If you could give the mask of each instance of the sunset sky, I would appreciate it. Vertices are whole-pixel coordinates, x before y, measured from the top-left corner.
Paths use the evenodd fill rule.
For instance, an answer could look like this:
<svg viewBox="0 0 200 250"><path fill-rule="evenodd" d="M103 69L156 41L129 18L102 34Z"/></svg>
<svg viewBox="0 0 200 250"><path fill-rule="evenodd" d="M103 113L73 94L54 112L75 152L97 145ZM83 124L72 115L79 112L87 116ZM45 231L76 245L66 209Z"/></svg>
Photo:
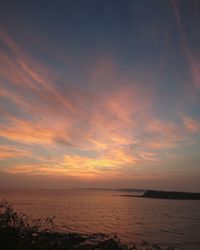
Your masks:
<svg viewBox="0 0 200 250"><path fill-rule="evenodd" d="M196 0L129 0L113 0L25 1L3 0L0 4L0 187L60 188L83 187L98 187L121 188L125 187L150 188L169 190L200 191L200 1Z"/></svg>

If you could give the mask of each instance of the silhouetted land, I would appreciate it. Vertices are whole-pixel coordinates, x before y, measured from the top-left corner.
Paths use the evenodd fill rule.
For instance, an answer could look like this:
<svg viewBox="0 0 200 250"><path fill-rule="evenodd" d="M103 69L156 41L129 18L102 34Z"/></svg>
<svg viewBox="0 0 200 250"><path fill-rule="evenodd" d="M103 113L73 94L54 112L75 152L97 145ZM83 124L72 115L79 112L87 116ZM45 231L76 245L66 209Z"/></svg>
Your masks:
<svg viewBox="0 0 200 250"><path fill-rule="evenodd" d="M124 189L115 189L115 191L126 192L144 192L147 191L143 189L139 189L127 188L127 189L123 188Z"/></svg>
<svg viewBox="0 0 200 250"><path fill-rule="evenodd" d="M155 244L150 244L146 241L142 242L139 246L132 243L128 245L122 244L116 235L98 234L87 234L69 233L65 233L55 232L53 218L47 218L43 220L39 219L30 221L30 217L24 214L17 214L7 202L3 201L0 204L0 249L5 250L76 250L138 250L136 249L145 250L159 250L163 249L167 250L171 250L175 249L166 247L162 248Z"/></svg>
<svg viewBox="0 0 200 250"><path fill-rule="evenodd" d="M162 191L158 191L148 190L142 195L141 196L137 195L123 195L121 196L133 197L150 198L167 199L185 200L200 200L200 193L196 193L182 192L174 192Z"/></svg>
<svg viewBox="0 0 200 250"><path fill-rule="evenodd" d="M116 189L110 188L73 188L73 190L82 190L97 191L113 191L128 192L144 192L147 191L143 189L129 188Z"/></svg>

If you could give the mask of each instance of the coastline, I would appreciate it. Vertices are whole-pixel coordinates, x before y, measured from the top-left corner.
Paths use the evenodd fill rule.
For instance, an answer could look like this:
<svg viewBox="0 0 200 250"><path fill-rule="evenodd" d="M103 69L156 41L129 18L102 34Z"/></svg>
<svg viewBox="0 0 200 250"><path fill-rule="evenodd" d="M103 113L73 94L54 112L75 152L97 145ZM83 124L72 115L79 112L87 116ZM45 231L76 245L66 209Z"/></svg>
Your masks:
<svg viewBox="0 0 200 250"><path fill-rule="evenodd" d="M200 200L200 193L195 193L183 192L165 191L159 191L149 190L145 192L141 195L130 195L132 194L125 195L121 195L119 196L131 197L144 198L159 199L163 199L180 200Z"/></svg>
<svg viewBox="0 0 200 250"><path fill-rule="evenodd" d="M70 233L66 233L56 232L54 229L54 217L50 218L48 217L44 219L31 220L31 218L25 214L20 214L16 213L12 207L5 200L0 203L0 245L1 249L6 250L28 250L26 249L35 250L134 250L145 250L149 249L154 250L175 250L175 248L164 246L159 246L159 245L150 243L144 240L141 244L136 244L133 242L128 243L130 244L125 244L121 242L117 235L100 233L91 234Z"/></svg>

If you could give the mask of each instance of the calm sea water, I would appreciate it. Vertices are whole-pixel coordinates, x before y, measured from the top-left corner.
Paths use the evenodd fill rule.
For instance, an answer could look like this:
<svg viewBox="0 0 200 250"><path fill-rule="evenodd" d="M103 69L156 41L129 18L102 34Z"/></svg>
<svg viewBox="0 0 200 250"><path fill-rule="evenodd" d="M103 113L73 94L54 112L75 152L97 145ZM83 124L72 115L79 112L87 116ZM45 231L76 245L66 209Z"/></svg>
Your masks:
<svg viewBox="0 0 200 250"><path fill-rule="evenodd" d="M14 190L0 189L0 199L4 198L13 204L14 208L19 212L27 213L34 218L43 218L49 216L55 216L56 229L60 231L71 232L92 233L96 232L111 233L116 233L122 241L133 241L137 243L144 240L163 245L173 246L177 249L193 249L200 250L200 201L188 201L168 200L150 199L127 197L119 196L125 192L107 191L65 190Z"/></svg>

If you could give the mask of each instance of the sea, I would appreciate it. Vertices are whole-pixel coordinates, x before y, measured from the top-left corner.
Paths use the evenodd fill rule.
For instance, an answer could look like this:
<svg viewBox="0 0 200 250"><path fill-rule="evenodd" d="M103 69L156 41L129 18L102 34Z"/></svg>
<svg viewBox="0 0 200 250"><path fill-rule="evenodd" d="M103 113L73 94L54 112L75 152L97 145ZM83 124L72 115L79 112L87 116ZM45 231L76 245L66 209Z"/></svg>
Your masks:
<svg viewBox="0 0 200 250"><path fill-rule="evenodd" d="M72 189L68 190L26 189L0 189L0 200L5 199L11 204L17 212L29 214L33 219L51 217L55 216L54 221L56 230L62 232L93 233L101 233L116 234L123 243L133 242L140 244L143 242L155 243L161 246L168 246L177 249L188 249L200 250L200 201L151 199L145 198L132 197L122 196L125 194L131 194L123 191L103 190L92 190Z"/></svg>

